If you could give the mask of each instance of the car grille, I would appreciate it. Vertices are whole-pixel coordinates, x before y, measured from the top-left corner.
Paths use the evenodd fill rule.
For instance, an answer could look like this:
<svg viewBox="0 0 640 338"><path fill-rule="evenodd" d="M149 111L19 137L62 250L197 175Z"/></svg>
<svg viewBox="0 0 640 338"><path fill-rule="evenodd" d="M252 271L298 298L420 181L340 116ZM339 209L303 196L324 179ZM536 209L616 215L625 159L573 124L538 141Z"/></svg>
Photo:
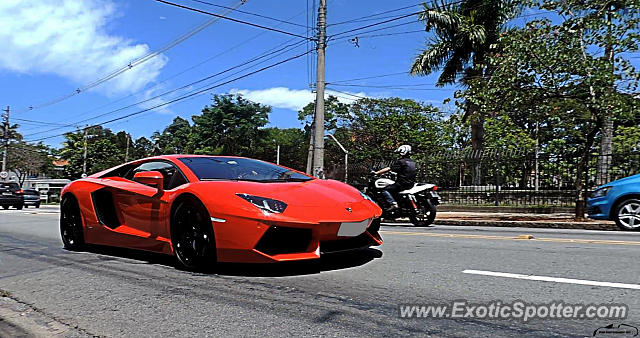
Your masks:
<svg viewBox="0 0 640 338"><path fill-rule="evenodd" d="M594 207L588 207L587 209L587 213L590 215L596 214L600 214L601 212L600 208L596 206L592 206Z"/></svg>
<svg viewBox="0 0 640 338"><path fill-rule="evenodd" d="M271 226L265 233L255 247L256 250L271 256L279 254L284 254L306 252L312 239L312 233L311 229L296 228L276 226Z"/></svg>

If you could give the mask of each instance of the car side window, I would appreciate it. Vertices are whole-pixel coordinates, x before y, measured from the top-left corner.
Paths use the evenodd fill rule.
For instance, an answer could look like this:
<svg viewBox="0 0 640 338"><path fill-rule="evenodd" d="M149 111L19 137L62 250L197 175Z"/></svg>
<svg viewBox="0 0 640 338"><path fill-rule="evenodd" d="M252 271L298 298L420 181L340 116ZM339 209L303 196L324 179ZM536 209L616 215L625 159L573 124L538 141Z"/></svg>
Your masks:
<svg viewBox="0 0 640 338"><path fill-rule="evenodd" d="M163 188L166 190L170 190L183 184L187 183L187 181L184 177L182 173L173 165L167 162L161 161L152 161L150 162L146 162L139 165L128 172L124 178L129 180L133 180L134 175L139 172L154 171L160 172L163 176Z"/></svg>

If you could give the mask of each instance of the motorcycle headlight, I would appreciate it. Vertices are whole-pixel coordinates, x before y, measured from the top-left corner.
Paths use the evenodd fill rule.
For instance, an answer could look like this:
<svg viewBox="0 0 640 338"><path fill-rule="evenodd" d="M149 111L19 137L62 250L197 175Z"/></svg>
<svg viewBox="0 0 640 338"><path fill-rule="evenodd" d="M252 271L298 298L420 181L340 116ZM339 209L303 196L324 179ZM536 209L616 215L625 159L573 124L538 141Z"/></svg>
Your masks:
<svg viewBox="0 0 640 338"><path fill-rule="evenodd" d="M255 206L261 210L265 213L280 213L284 212L287 207L287 204L281 201L276 200L268 198L238 193L237 196L247 201Z"/></svg>
<svg viewBox="0 0 640 338"><path fill-rule="evenodd" d="M606 196L612 187L602 187L604 188L600 188L594 191L591 195L592 198L602 197Z"/></svg>
<svg viewBox="0 0 640 338"><path fill-rule="evenodd" d="M375 203L371 197L366 194L362 192L360 192L360 195L365 199Z"/></svg>

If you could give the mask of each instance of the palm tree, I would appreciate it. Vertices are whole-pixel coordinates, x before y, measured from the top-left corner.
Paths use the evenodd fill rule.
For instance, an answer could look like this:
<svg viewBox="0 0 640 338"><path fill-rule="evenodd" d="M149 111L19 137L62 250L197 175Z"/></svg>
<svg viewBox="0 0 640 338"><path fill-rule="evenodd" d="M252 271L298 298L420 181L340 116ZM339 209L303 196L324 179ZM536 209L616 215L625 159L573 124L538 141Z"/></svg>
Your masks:
<svg viewBox="0 0 640 338"><path fill-rule="evenodd" d="M459 82L466 87L470 86L473 80L486 81L490 78L492 70L489 60L489 54L493 52L505 24L515 13L516 5L510 0L465 0L448 3L434 1L431 6L424 4L424 11L419 15L419 19L424 22L427 32L435 32L434 37L429 40L426 47L416 58L411 68L411 75L428 75L437 71L441 72L436 85L440 87ZM470 119L472 148L476 154L483 149L484 133L484 117L486 112L480 111L476 105L467 100L464 117L465 121ZM474 165L473 185L481 185L480 162Z"/></svg>

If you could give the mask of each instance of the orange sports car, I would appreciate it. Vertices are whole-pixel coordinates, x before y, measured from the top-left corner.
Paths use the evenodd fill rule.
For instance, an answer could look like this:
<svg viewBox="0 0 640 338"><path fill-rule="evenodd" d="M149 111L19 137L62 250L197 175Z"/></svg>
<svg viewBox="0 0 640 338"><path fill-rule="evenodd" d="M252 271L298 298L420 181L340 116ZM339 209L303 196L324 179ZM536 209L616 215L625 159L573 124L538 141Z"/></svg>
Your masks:
<svg viewBox="0 0 640 338"><path fill-rule="evenodd" d="M337 181L317 179L295 170L258 160L240 157L176 155L147 158L124 164L70 183L62 192L60 230L65 249L81 250L86 243L145 250L174 255L186 269L203 269L215 262L249 262L253 263L316 259L323 253L363 248L383 244L378 232L379 222L372 222L381 215L381 209L365 195L349 185Z"/></svg>

